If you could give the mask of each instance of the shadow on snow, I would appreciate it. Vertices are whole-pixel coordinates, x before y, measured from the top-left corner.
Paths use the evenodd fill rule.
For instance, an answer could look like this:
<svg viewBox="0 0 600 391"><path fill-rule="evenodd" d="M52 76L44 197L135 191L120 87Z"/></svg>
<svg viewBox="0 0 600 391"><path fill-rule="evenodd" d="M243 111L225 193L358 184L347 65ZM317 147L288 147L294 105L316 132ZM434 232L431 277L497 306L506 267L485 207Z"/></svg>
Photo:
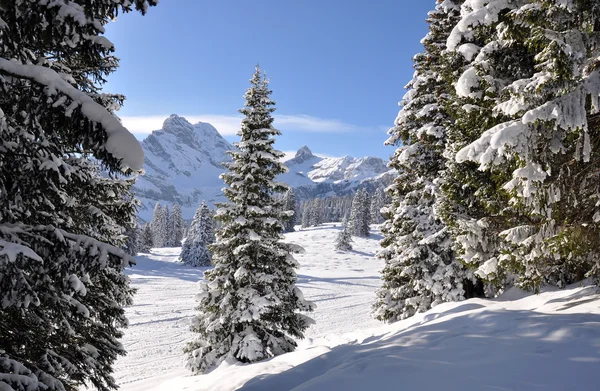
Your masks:
<svg viewBox="0 0 600 391"><path fill-rule="evenodd" d="M126 274L130 276L134 275L136 282L147 282L153 279L160 278L173 278L195 282L203 279L203 273L211 267L191 267L178 262L163 261L150 258L144 255L140 255L135 257L137 264L126 269Z"/></svg>
<svg viewBox="0 0 600 391"><path fill-rule="evenodd" d="M564 390L568 389L591 390L597 389L597 373L600 362L600 314L548 314L526 311L489 310L463 314L444 320L407 329L380 337L369 338L369 343L335 346L331 351L281 373L258 376L247 383L239 390L291 390L299 386L299 390L330 391L334 389L353 390L443 389L447 391L471 389L486 390ZM440 314L435 319L479 308L477 304L468 303Z"/></svg>

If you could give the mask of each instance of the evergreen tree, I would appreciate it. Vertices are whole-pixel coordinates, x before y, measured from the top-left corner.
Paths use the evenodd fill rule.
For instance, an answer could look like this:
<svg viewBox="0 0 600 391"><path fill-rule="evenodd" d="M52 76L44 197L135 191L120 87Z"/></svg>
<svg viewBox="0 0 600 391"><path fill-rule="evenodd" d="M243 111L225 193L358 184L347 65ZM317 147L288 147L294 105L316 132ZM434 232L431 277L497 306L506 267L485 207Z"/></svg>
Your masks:
<svg viewBox="0 0 600 391"><path fill-rule="evenodd" d="M184 226L184 222L180 205L176 203L173 206L170 224L171 223L170 229L172 233L171 236L171 240L170 247L178 247L182 245L183 234Z"/></svg>
<svg viewBox="0 0 600 391"><path fill-rule="evenodd" d="M172 217L173 217L168 205L163 208L164 220L163 224L164 238L163 247L173 247L174 240L173 235L172 229L173 221Z"/></svg>
<svg viewBox="0 0 600 391"><path fill-rule="evenodd" d="M429 32L423 40L425 52L414 56L415 74L401 103L402 108L396 120L396 126L389 131L390 137L386 143L390 145L401 144L390 160L389 166L399 171L390 191L393 203L384 209L386 220L382 228L384 238L379 256L387 262L382 272L383 286L378 290L374 314L380 320L395 321L429 309L439 303L464 299L463 281L467 275L462 266L455 258L450 235L434 208L439 191L436 181L445 167L445 160L442 155L446 136L446 129L452 120L446 110L444 101L453 87L444 76L446 63L442 58L447 38L460 16L459 1L439 1L436 9L428 14Z"/></svg>
<svg viewBox="0 0 600 391"><path fill-rule="evenodd" d="M149 253L154 246L153 241L153 232L152 228L151 223L146 223L143 227L140 234L139 238L139 242L138 246L139 252Z"/></svg>
<svg viewBox="0 0 600 391"><path fill-rule="evenodd" d="M136 224L136 226L129 227L125 233L126 239L123 248L127 254L132 256L136 256L139 250L138 246L139 238L139 229Z"/></svg>
<svg viewBox="0 0 600 391"><path fill-rule="evenodd" d="M307 228L311 226L311 219L312 211L311 213L312 204L309 202L305 202L303 208L303 210L301 222L301 227L303 228Z"/></svg>
<svg viewBox="0 0 600 391"><path fill-rule="evenodd" d="M349 227L349 220L346 216L342 224L342 228L336 238L335 247L336 250L344 251L348 251L352 250L352 244L351 246L352 239Z"/></svg>
<svg viewBox="0 0 600 391"><path fill-rule="evenodd" d="M203 267L211 265L212 254L209 250L208 246L214 242L214 225L213 216L204 200L196 212L186 238L183 244L180 259L186 265L197 267Z"/></svg>
<svg viewBox="0 0 600 391"><path fill-rule="evenodd" d="M371 196L366 189L363 189L363 193L362 202L360 206L361 220L361 231L364 235L364 237L368 237L370 235L371 213Z"/></svg>
<svg viewBox="0 0 600 391"><path fill-rule="evenodd" d="M316 198L310 201L311 205L309 211L309 218L308 218L310 226L319 226L323 224L323 214L322 199Z"/></svg>
<svg viewBox="0 0 600 391"><path fill-rule="evenodd" d="M284 223L284 232L294 232L295 218L296 200L294 191L290 188L285 194L283 200L283 211L289 211L293 213Z"/></svg>
<svg viewBox="0 0 600 391"><path fill-rule="evenodd" d="M101 88L105 77L116 69L118 62L112 55L113 46L102 35L105 26L118 12L131 11L133 7L143 12L157 1L100 0L93 2L54 2L16 0L0 2L0 304L0 390L28 390L72 391L88 385L103 391L118 388L111 374L114 360L125 353L118 339L127 323L122 306L131 304L133 292L122 270L132 259L122 251L125 229L131 226L136 212L136 203L130 191L131 181L121 177L142 169L143 153L139 144L111 112L124 100L122 96L102 93Z"/></svg>
<svg viewBox="0 0 600 391"><path fill-rule="evenodd" d="M497 253L484 262L479 261L478 273L488 279L504 272L516 273L519 287L536 290L544 283L565 286L595 272L600 262L596 249L600 243L600 209L596 197L600 182L597 168L599 160L600 130L598 97L600 90L597 49L599 43L597 21L600 14L600 5L593 1L578 1L539 0L526 2L511 2L499 7L487 7L481 3L469 1L461 25L448 40L450 49L458 51L475 35L483 39L472 47L478 54L460 76L457 94L462 98L471 100L494 114L495 121L481 123L479 130L455 155L456 164L471 164L473 168L493 177L504 172L489 191L505 195L501 204L479 191L473 196L485 212L476 217L476 224L494 232L497 239ZM496 92L492 95L480 93L483 88Z"/></svg>
<svg viewBox="0 0 600 391"><path fill-rule="evenodd" d="M287 213L281 212L281 202L275 195L288 190L286 185L274 181L276 176L285 172L286 168L280 161L284 153L273 149L274 137L281 133L272 127L274 110L267 81L257 67L245 96L246 104L240 111L244 116L239 134L241 140L235 144L237 150L229 152L234 160L226 165L229 171L221 175L227 186L223 191L230 202L219 204L217 218L223 223L217 234L217 242L212 246L214 269L207 271L199 296L198 314L192 325L192 330L198 334L198 339L187 346L186 350L189 354L188 367L195 372L207 372L227 358L247 363L264 359L295 350L296 344L295 338L300 338L312 320L296 311L311 311L313 303L305 301L300 291L295 285L297 278L295 269L298 265L291 253L293 246L281 243L283 224Z"/></svg>
<svg viewBox="0 0 600 391"><path fill-rule="evenodd" d="M352 205L350 215L350 225L352 234L361 237L369 237L369 217L370 211L368 205L368 194L365 189L360 189L356 192L352 201Z"/></svg>
<svg viewBox="0 0 600 391"><path fill-rule="evenodd" d="M166 247L168 244L168 219L166 214L168 213L168 209L164 208L158 203L156 203L154 211L153 218L151 224L153 237L153 241L154 247L159 248Z"/></svg>
<svg viewBox="0 0 600 391"><path fill-rule="evenodd" d="M380 224L384 222L383 214L381 214L381 210L386 204L385 190L383 187L379 187L375 192L371 202L370 213L371 222L374 224Z"/></svg>
<svg viewBox="0 0 600 391"><path fill-rule="evenodd" d="M524 46L515 41L509 45L502 45L500 53L496 43L487 46L495 28L486 21L483 26L472 30L472 34L462 37L461 30L464 22L455 26L447 41L447 54L445 58L448 82L453 84L446 107L452 119L446 128L446 138L443 155L446 159L445 169L438 180L441 192L436 205L436 210L451 233L454 240L455 256L486 283L485 294L493 297L511 284L507 269L501 260L503 252L507 250L499 235L515 217L515 207L509 202L510 196L500 186L511 178L511 170L481 171L473 162L456 160L457 153L466 146L479 138L486 128L495 126L505 120L504 116L497 113L495 107L504 86L510 84L510 80L526 71L523 63L531 61ZM482 66L473 64L483 47L498 53L483 67L493 69L493 74L481 81L477 75ZM462 8L463 18L477 8L484 14L488 12L470 1L465 1ZM510 10L502 7L496 7L492 12L502 19ZM496 18L494 24L500 21Z"/></svg>

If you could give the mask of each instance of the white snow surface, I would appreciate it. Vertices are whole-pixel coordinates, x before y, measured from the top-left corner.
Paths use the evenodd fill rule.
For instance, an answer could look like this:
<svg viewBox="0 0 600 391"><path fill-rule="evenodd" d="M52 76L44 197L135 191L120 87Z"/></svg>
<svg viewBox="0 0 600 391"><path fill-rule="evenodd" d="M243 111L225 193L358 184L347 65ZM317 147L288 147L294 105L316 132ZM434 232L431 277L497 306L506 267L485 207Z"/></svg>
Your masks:
<svg viewBox="0 0 600 391"><path fill-rule="evenodd" d="M512 288L496 300L473 299L461 302L442 304L429 311L390 325L381 324L369 317L375 291L380 284L378 271L383 267L382 261L374 257L381 236L376 229L369 239L353 238L354 251L338 252L332 247L341 224L327 224L322 227L308 229L286 234L286 241L304 246L306 253L295 256L300 264L298 284L307 299L316 302L318 308L310 315L317 321L307 332L296 351L265 361L248 365L225 363L209 374L193 376L184 368L183 345L194 337L188 330L189 321L194 313L196 284L205 269L189 268L175 262L180 248L157 249L137 257L138 264L127 271L137 292L134 305L126 309L131 324L122 341L129 354L117 362L115 377L122 391L161 390L219 391L248 390L438 390L597 390L597 370L600 366L600 295L598 289L588 283L571 286L564 290L546 289L536 296Z"/></svg>

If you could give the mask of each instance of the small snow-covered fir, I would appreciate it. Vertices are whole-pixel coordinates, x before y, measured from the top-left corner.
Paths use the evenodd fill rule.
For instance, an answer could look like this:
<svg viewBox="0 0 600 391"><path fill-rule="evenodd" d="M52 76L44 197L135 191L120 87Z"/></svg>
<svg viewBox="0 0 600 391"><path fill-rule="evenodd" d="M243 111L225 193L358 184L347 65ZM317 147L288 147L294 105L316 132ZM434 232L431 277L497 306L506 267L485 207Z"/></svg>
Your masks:
<svg viewBox="0 0 600 391"><path fill-rule="evenodd" d="M336 238L335 245L335 249L342 251L349 251L353 249L351 244L352 240L352 237L349 226L348 218L345 218L342 224L342 228L338 234Z"/></svg>
<svg viewBox="0 0 600 391"><path fill-rule="evenodd" d="M187 265L197 267L205 267L211 265L212 255L208 247L215 241L215 232L213 215L204 200L197 210L195 214L182 247L180 258L181 262Z"/></svg>

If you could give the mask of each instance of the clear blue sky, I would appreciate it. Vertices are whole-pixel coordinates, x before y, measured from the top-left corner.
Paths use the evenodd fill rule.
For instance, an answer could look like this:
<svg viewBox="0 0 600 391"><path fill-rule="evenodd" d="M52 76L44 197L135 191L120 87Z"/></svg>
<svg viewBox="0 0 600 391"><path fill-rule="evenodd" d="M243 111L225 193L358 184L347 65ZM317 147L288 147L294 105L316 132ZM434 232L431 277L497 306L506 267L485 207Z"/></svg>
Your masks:
<svg viewBox="0 0 600 391"><path fill-rule="evenodd" d="M115 45L121 66L109 79L106 90L126 94L127 101L119 113L128 127L140 138L146 132L160 127L163 118L173 113L212 123L232 142L237 138L231 134L236 127L237 111L244 103L242 96L257 62L264 69L271 80L273 99L277 102L276 125L283 133L276 143L278 150L293 151L306 144L315 152L337 156L348 155L389 157L394 149L382 146L398 112L398 102L404 94L404 86L412 76L412 56L422 50L420 41L427 31L426 14L435 6L435 0L376 0L372 1L314 0L291 1L263 0L248 1L236 0L161 0L145 17L133 13L122 15L107 27L107 36Z"/></svg>

